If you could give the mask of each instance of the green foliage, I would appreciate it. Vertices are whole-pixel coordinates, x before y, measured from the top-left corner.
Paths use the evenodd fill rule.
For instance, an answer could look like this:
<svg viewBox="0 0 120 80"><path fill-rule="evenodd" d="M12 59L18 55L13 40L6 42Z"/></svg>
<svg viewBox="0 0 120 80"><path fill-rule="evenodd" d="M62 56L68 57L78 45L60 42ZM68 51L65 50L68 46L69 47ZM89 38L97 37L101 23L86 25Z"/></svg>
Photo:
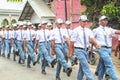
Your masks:
<svg viewBox="0 0 120 80"><path fill-rule="evenodd" d="M102 11L101 9L101 14L109 16L111 18L116 18L120 19L119 13L120 11L120 6L114 6L116 5L112 2L108 4L103 6Z"/></svg>
<svg viewBox="0 0 120 80"><path fill-rule="evenodd" d="M93 23L92 29L93 28L97 26L98 26L97 22L98 24L98 19L100 15L105 15L113 19L111 21L112 23L114 19L115 20L117 20L113 22L116 22L116 21L120 22L120 0L81 0L81 4L86 6L86 8L85 12L81 13L84 14L88 15L88 17ZM115 24L117 23L113 23L113 25Z"/></svg>
<svg viewBox="0 0 120 80"><path fill-rule="evenodd" d="M120 11L120 6L114 6L116 5L112 2L108 4L103 6L103 9L102 7L101 13L102 15L106 15L110 17L110 18L115 17L117 16Z"/></svg>
<svg viewBox="0 0 120 80"><path fill-rule="evenodd" d="M8 24L8 20L7 19L3 19L2 23L0 24L3 26L9 25Z"/></svg>

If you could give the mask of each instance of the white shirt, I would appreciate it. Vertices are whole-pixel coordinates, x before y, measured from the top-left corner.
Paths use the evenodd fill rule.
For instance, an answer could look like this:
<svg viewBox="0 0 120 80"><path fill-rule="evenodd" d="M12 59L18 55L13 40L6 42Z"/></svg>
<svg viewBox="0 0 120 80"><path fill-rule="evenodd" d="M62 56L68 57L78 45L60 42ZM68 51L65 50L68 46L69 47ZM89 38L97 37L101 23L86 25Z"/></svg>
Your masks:
<svg viewBox="0 0 120 80"><path fill-rule="evenodd" d="M70 29L64 29L65 32L65 36L70 39L72 32L72 30Z"/></svg>
<svg viewBox="0 0 120 80"><path fill-rule="evenodd" d="M4 35L3 35L5 39L9 39L13 38L12 33L12 31L8 30L10 31L4 30Z"/></svg>
<svg viewBox="0 0 120 80"><path fill-rule="evenodd" d="M120 42L120 35L118 35L118 39Z"/></svg>
<svg viewBox="0 0 120 80"><path fill-rule="evenodd" d="M99 44L102 46L106 46L111 47L112 45L112 37L109 36L115 34L115 32L117 30L107 27L105 27L104 26L105 30L104 32L103 26L99 26L99 27L93 30L94 36ZM107 37L106 41L107 39L107 46L106 43L104 35L105 36Z"/></svg>
<svg viewBox="0 0 120 80"><path fill-rule="evenodd" d="M84 38L83 29L81 26L78 27L73 30L72 36L71 34L71 39L70 39L73 43L74 41L74 47L78 47L85 48L84 42ZM89 47L90 42L90 38L94 38L92 31L88 28L83 28L85 29L86 43L86 47Z"/></svg>
<svg viewBox="0 0 120 80"><path fill-rule="evenodd" d="M25 33L24 38L26 38L26 41L32 41L34 36L34 30L31 29L31 30L28 29L24 31Z"/></svg>
<svg viewBox="0 0 120 80"><path fill-rule="evenodd" d="M38 41L41 42L49 41L50 31L46 29L45 30L41 29L42 30L39 30L37 31L36 40L40 40ZM45 31L45 39L44 36L44 32Z"/></svg>
<svg viewBox="0 0 120 80"><path fill-rule="evenodd" d="M2 37L3 36L2 31L0 31L0 36ZM2 41L2 38L1 39L0 37L0 41Z"/></svg>
<svg viewBox="0 0 120 80"><path fill-rule="evenodd" d="M58 29L57 26L54 30L53 28L52 35L50 36L50 40L55 40L55 43L64 43L65 41L64 36L65 34L64 29L60 29ZM61 34L61 37L59 31L60 30Z"/></svg>
<svg viewBox="0 0 120 80"><path fill-rule="evenodd" d="M25 31L23 30L18 30L16 31L17 35L16 33L16 39L22 41L23 41L23 40L25 36Z"/></svg>

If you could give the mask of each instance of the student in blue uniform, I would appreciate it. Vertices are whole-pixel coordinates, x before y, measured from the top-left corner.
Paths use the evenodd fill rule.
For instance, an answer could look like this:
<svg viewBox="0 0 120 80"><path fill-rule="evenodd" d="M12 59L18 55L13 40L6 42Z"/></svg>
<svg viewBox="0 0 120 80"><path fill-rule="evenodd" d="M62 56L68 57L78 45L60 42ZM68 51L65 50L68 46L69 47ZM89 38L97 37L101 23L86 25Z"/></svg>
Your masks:
<svg viewBox="0 0 120 80"><path fill-rule="evenodd" d="M85 75L87 80L94 80L94 78L90 70L88 62L88 49L90 42L94 44L97 48L100 48L100 46L96 41L91 30L88 28L86 28L86 24L88 20L86 15L81 15L79 18L79 26L73 30L73 33L72 33L70 41L71 41L70 44L69 50L68 57L71 57L73 54L74 52L80 62L79 65L79 70L77 76L77 80L82 80L84 75Z"/></svg>

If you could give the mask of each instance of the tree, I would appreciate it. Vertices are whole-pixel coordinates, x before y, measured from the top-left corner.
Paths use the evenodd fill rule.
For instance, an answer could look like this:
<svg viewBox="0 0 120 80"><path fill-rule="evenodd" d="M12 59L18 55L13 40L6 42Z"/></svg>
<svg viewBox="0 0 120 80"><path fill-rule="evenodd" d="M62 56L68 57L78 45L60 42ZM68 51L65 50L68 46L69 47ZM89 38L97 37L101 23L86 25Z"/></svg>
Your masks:
<svg viewBox="0 0 120 80"><path fill-rule="evenodd" d="M115 6L119 6L120 4L120 0L81 0L81 4L86 6L86 12L85 10L84 14L87 14L89 18L93 23L94 25L92 26L96 26L98 21L99 16L103 14L102 13L103 7L112 2L113 2ZM120 15L120 13L117 13L117 15ZM107 10L106 13L107 15ZM104 10L105 10L105 9L104 8ZM120 12L120 11L119 10L119 12ZM116 16L116 15L115 14L115 16ZM110 17L111 19L111 16Z"/></svg>

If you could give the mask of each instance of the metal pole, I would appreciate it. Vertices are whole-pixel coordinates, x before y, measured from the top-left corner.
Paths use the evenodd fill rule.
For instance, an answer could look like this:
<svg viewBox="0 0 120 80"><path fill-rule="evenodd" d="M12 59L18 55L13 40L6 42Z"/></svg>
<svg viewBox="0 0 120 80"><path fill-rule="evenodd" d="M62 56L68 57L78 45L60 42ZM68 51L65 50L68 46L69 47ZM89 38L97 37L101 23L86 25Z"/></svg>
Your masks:
<svg viewBox="0 0 120 80"><path fill-rule="evenodd" d="M65 20L67 20L67 9L66 0L64 1L65 7Z"/></svg>

